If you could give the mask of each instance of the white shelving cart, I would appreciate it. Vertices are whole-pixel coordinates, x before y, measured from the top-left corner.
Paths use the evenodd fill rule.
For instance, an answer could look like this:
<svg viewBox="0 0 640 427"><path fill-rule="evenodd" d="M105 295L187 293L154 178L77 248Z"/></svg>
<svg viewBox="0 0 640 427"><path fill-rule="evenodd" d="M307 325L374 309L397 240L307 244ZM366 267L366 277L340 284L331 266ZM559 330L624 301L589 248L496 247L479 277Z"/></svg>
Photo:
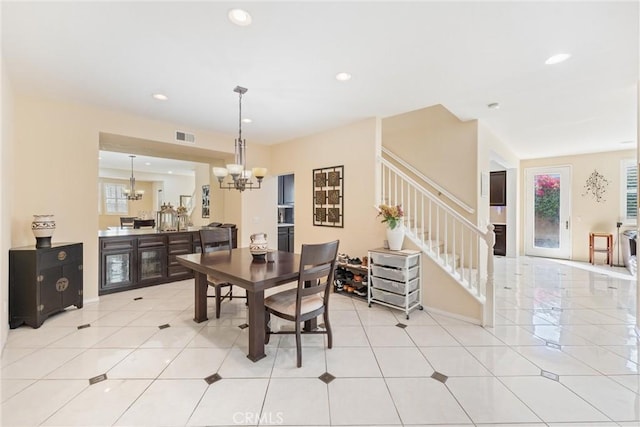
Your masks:
<svg viewBox="0 0 640 427"><path fill-rule="evenodd" d="M404 311L408 320L410 311L416 308L422 310L421 299L421 252L410 250L392 251L387 249L379 248L368 251L369 264L368 306L375 302L391 308L399 309Z"/></svg>

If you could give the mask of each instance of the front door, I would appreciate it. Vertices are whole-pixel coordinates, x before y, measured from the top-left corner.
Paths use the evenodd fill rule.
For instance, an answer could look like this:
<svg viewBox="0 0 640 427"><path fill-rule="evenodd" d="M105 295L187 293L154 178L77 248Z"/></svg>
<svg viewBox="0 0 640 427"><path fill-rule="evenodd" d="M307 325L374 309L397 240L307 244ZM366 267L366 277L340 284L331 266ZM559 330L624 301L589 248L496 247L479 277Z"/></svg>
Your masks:
<svg viewBox="0 0 640 427"><path fill-rule="evenodd" d="M525 170L525 255L567 259L571 258L571 223L570 219L571 207L571 169L568 165L559 167L531 168Z"/></svg>

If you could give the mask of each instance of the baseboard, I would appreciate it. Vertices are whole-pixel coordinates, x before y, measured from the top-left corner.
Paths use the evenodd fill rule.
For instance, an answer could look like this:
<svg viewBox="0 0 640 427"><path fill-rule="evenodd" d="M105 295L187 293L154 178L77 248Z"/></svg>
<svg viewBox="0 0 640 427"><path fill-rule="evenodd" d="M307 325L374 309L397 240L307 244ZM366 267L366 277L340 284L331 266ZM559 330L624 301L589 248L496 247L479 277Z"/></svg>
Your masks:
<svg viewBox="0 0 640 427"><path fill-rule="evenodd" d="M458 314L449 312L444 310L428 306L424 306L424 309L431 313L453 318L454 319L481 326L481 322L479 320Z"/></svg>
<svg viewBox="0 0 640 427"><path fill-rule="evenodd" d="M95 298L88 299L84 299L83 304L99 302L100 298L99 297L95 297Z"/></svg>

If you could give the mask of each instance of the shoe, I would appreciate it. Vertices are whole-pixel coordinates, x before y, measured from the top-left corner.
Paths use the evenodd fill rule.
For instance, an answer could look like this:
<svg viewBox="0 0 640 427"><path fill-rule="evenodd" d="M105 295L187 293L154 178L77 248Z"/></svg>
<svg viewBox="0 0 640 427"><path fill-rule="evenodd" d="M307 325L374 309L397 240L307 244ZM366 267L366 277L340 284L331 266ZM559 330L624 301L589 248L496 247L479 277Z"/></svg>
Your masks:
<svg viewBox="0 0 640 427"><path fill-rule="evenodd" d="M345 271L345 275L344 276L346 280L352 280L354 277L354 273L350 271Z"/></svg>
<svg viewBox="0 0 640 427"><path fill-rule="evenodd" d="M366 256L362 258L362 266L368 266L368 257Z"/></svg>
<svg viewBox="0 0 640 427"><path fill-rule="evenodd" d="M344 281L341 279L335 279L334 282L336 290L336 291L340 292L344 290Z"/></svg>
<svg viewBox="0 0 640 427"><path fill-rule="evenodd" d="M354 258L349 260L349 264L356 265L360 265L362 264L362 260L361 262L360 258Z"/></svg>
<svg viewBox="0 0 640 427"><path fill-rule="evenodd" d="M367 287L364 287L363 285L363 287L356 289L352 292L355 293L356 295L363 296L361 297L367 296Z"/></svg>
<svg viewBox="0 0 640 427"><path fill-rule="evenodd" d="M362 282L363 278L362 275L358 274L355 274L353 280L355 282Z"/></svg>

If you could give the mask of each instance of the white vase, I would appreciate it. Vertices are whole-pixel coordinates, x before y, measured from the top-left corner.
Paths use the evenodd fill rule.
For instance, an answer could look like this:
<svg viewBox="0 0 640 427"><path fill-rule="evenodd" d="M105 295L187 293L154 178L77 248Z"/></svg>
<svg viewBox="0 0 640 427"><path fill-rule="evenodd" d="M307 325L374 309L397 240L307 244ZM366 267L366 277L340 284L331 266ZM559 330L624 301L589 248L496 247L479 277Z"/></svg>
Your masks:
<svg viewBox="0 0 640 427"><path fill-rule="evenodd" d="M31 225L32 231L36 239L36 248L44 248L51 247L51 237L55 231L56 225L54 218L54 215L33 215L34 219Z"/></svg>
<svg viewBox="0 0 640 427"><path fill-rule="evenodd" d="M393 229L388 227L386 231L387 235L388 245L390 250L401 250L404 238L405 230L403 224L399 224Z"/></svg>

